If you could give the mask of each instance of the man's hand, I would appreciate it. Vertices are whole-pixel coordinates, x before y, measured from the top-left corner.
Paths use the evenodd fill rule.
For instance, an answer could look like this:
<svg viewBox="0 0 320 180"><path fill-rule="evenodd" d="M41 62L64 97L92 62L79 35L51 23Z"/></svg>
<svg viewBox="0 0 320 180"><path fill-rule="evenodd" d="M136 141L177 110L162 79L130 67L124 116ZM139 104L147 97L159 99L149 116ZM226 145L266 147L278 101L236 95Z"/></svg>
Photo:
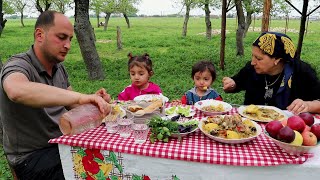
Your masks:
<svg viewBox="0 0 320 180"><path fill-rule="evenodd" d="M98 90L95 94L103 98L106 102L110 102L111 101L111 97L104 88L102 88Z"/></svg>

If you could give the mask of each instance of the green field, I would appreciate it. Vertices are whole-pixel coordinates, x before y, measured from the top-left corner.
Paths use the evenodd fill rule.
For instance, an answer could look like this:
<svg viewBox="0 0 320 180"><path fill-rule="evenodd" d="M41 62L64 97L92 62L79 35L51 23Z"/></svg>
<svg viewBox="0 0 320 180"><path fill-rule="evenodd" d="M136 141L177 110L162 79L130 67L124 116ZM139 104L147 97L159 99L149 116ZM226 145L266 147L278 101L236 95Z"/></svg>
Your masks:
<svg viewBox="0 0 320 180"><path fill-rule="evenodd" d="M88 81L86 69L80 51L78 43L75 37L72 43L72 47L66 59L65 64L68 71L73 90L85 93L92 93L103 86L115 99L118 93L131 82L127 70L127 55L129 51L135 55L147 52L151 57L155 74L150 80L160 85L163 91L163 94L171 99L176 99L193 86L192 80L190 76L191 72L191 66L196 62L200 60L211 60L215 65L217 70L218 76L213 86L217 91L221 93L224 100L229 103L239 104L243 101L242 93L236 94L226 94L221 90L222 85L221 80L223 76L230 76L236 73L251 57L251 44L259 34L259 30L254 32L249 31L247 36L244 40L245 48L245 55L242 57L235 57L236 49L235 34L237 25L235 19L228 19L227 24L226 53L225 57L226 69L223 71L219 69L220 54L220 35L215 33L210 41L205 38L205 25L204 18L192 17L189 19L187 38L181 38L183 18L130 18L131 28L127 28L124 18L111 18L109 22L109 27L107 31L96 27L96 20L92 19L97 40L96 47L102 63L106 77L104 81ZM19 20L9 20L0 39L0 55L3 62L12 55L18 53L23 52L28 50L33 41L33 27L36 20L27 18L24 22L26 27L22 28ZM315 67L319 62L318 55L319 57L320 37L320 21L311 21L308 26L308 32L304 39L303 48L301 57ZM299 27L300 20L290 20L288 35L292 38L294 43L297 44ZM8 179L10 176L3 155L2 149L0 146L0 178ZM122 33L123 50L117 50L116 43L116 26L120 26ZM284 20L271 20L271 30L275 31L279 31L283 29L285 24ZM220 32L221 19L211 19L214 32ZM256 30L261 26L261 21L256 21ZM319 66L315 69L320 73Z"/></svg>

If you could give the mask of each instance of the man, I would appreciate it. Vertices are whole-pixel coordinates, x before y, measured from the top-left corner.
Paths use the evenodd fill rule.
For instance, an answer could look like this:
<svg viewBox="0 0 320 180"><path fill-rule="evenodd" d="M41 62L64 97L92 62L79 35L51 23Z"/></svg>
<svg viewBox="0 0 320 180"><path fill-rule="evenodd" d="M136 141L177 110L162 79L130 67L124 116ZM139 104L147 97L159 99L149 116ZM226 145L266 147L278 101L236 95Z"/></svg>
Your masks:
<svg viewBox="0 0 320 180"><path fill-rule="evenodd" d="M1 101L0 118L2 120L4 133L4 150L7 156L9 163L13 168L19 179L64 179L58 148L56 144L49 144L48 140L62 135L58 125L58 120L63 113L79 104L92 103L96 104L102 113L107 114L110 110L110 105L106 102L110 101L110 97L103 88L95 94L87 95L72 91L65 68L62 64L70 48L71 40L73 36L73 26L65 15L52 11L44 11L38 18L35 25L34 36L34 44L28 52L16 55L10 58L8 62L3 68L1 72L0 101Z"/></svg>

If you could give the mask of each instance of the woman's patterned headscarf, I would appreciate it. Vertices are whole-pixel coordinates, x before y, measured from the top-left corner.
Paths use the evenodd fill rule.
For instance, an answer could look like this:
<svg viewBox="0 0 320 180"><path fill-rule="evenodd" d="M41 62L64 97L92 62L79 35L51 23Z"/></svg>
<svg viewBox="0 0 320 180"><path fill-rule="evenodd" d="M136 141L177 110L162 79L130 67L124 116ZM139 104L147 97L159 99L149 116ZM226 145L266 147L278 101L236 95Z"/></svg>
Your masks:
<svg viewBox="0 0 320 180"><path fill-rule="evenodd" d="M289 98L291 90L291 84L293 71L293 67L292 65L296 62L294 61L295 57L295 48L293 43L291 39L286 35L281 33L275 32L264 32L254 41L252 45L258 47L271 57L280 58L281 58L286 61L285 62L284 71L284 76L282 80L279 88L276 94L276 106L281 109L286 109L286 108L289 104Z"/></svg>
<svg viewBox="0 0 320 180"><path fill-rule="evenodd" d="M292 41L287 35L281 33L275 32L264 32L254 41L252 45L258 47L266 53L272 57L281 58L287 61L293 61L294 59L296 50Z"/></svg>

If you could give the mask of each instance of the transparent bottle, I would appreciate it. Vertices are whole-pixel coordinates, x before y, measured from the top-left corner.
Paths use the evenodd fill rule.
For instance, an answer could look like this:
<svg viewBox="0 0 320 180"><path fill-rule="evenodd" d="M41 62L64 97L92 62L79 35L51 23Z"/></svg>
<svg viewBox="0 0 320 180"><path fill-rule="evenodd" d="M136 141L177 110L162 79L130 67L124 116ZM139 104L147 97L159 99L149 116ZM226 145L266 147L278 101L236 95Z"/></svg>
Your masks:
<svg viewBox="0 0 320 180"><path fill-rule="evenodd" d="M59 126L61 131L64 135L71 135L78 134L91 129L98 127L102 123L103 115L98 108L98 107L92 104L84 104L70 110L62 115L59 122Z"/></svg>

